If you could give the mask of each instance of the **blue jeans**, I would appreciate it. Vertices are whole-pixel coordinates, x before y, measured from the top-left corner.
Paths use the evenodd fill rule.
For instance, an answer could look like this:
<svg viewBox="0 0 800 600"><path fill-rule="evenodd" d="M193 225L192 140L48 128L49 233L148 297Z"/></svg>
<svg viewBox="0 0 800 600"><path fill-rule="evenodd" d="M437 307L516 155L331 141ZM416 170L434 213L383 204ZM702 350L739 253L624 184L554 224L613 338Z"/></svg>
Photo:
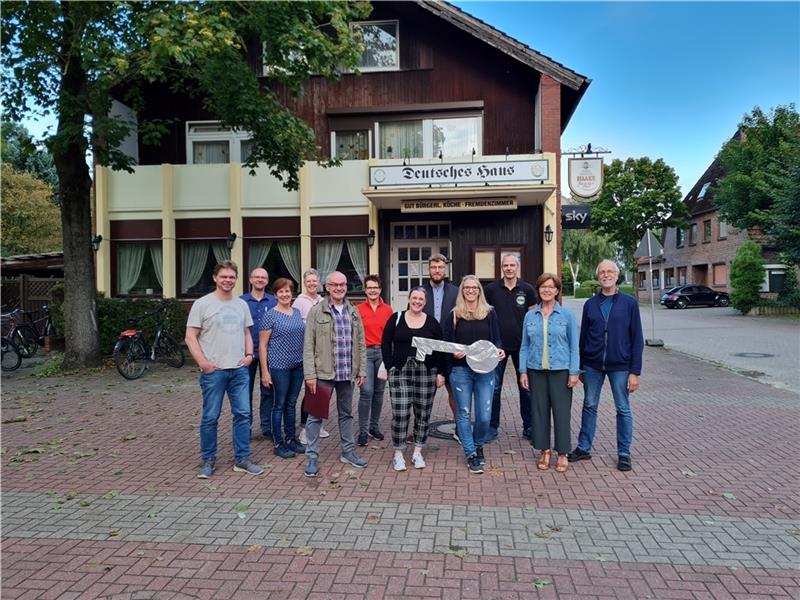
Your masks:
<svg viewBox="0 0 800 600"><path fill-rule="evenodd" d="M250 413L249 425L252 430L253 412L253 388L256 381L260 389L260 403L259 407L260 417L260 425L263 434L267 435L271 434L272 428L271 417L273 406L273 390L262 385L259 378L256 373L260 374L260 365L258 356L256 356L251 363L249 367L249 385L248 389Z"/></svg>
<svg viewBox="0 0 800 600"><path fill-rule="evenodd" d="M519 396L519 403L523 432L530 429L532 425L531 395L529 391L524 389L519 382L520 369L519 360L519 350L507 350L505 358L498 363L495 373L496 377L495 387L493 395L492 410L490 422L490 430L493 434L497 434L499 426L501 407L501 396L503 385L503 381L508 360L510 357L514 365Z"/></svg>
<svg viewBox="0 0 800 600"><path fill-rule="evenodd" d="M216 460L218 421L226 391L231 405L232 419L232 436L235 460L238 464L250 456L249 437L249 423L250 415L247 389L249 378L247 368L241 367L233 369L219 369L207 374L201 373L200 381L203 403L200 427L200 438L201 456L203 461L212 461Z"/></svg>
<svg viewBox="0 0 800 600"><path fill-rule="evenodd" d="M468 458L475 454L477 446L483 446L488 436L493 394L495 386L495 371L484 374L477 373L466 366L454 366L450 374L450 381L453 391L457 408L456 423L457 430L466 457ZM474 427L471 422L472 414L473 394L475 419Z"/></svg>
<svg viewBox="0 0 800 600"><path fill-rule="evenodd" d="M629 371L602 372L589 367L585 367L584 376L584 390L585 394L582 412L582 419L577 448L590 453L596 430L597 414L601 391L605 377L608 377L616 409L617 443L618 456L630 456L630 450L633 434L633 419L627 386Z"/></svg>
<svg viewBox="0 0 800 600"><path fill-rule="evenodd" d="M271 415L273 440L275 446L279 446L284 442L295 438L295 425L296 405L303 382L303 368L302 364L294 368L288 369L274 369L270 371L274 391L272 411ZM281 424L283 424L283 436L281 432Z"/></svg>
<svg viewBox="0 0 800 600"><path fill-rule="evenodd" d="M358 407L359 432L365 434L369 431L378 429L379 420L383 404L386 381L378 378L377 373L382 361L381 347L368 347L366 351L367 361L366 376L364 382L360 388Z"/></svg>

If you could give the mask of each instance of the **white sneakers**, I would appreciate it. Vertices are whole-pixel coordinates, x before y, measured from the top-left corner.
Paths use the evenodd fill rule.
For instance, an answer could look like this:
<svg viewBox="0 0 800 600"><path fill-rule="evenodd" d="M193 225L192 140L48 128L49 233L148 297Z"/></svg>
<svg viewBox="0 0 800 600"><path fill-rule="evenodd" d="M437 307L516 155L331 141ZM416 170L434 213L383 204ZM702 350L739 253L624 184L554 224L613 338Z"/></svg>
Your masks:
<svg viewBox="0 0 800 600"><path fill-rule="evenodd" d="M300 432L298 436L298 440L301 444L306 445L308 444L307 436L305 427L301 427ZM321 427L320 432L320 438L326 438L330 436L330 433Z"/></svg>
<svg viewBox="0 0 800 600"><path fill-rule="evenodd" d="M393 469L398 472L406 471L406 465L403 455L395 454L393 461Z"/></svg>
<svg viewBox="0 0 800 600"><path fill-rule="evenodd" d="M393 460L393 469L399 472L407 470L406 464L403 455L396 454ZM424 458L421 453L416 453L412 455L412 463L415 469L422 469L426 467L426 464Z"/></svg>

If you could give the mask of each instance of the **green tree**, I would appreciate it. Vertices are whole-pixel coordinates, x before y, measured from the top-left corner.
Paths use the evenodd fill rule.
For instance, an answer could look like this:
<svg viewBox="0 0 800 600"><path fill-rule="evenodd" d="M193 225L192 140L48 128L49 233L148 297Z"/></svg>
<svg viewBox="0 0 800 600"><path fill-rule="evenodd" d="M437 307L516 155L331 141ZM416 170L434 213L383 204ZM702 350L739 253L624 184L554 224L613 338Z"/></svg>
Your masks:
<svg viewBox="0 0 800 600"><path fill-rule="evenodd" d="M761 248L756 242L748 241L739 248L731 266L730 280L732 291L730 295L732 306L741 312L746 313L761 302L760 291L764 278L764 263Z"/></svg>
<svg viewBox="0 0 800 600"><path fill-rule="evenodd" d="M722 217L740 230L759 226L765 233L775 236L778 247L785 251L787 260L800 265L800 166L800 117L794 105L785 106L779 106L766 113L758 107L744 117L739 126L739 134L723 146L718 157L725 173L718 185L714 199Z"/></svg>
<svg viewBox="0 0 800 600"><path fill-rule="evenodd" d="M28 173L35 178L43 181L49 185L53 194L53 200L57 201L58 178L52 156L46 148L38 147L27 129L19 123L4 122L0 123L0 158L3 164L10 165L17 173Z"/></svg>
<svg viewBox="0 0 800 600"><path fill-rule="evenodd" d="M604 235L588 230L563 230L562 247L563 263L568 271L574 284L580 281L595 279L594 270L602 259L613 259L616 255L613 243Z"/></svg>
<svg viewBox="0 0 800 600"><path fill-rule="evenodd" d="M0 238L0 255L7 256L48 252L60 250L62 241L59 209L51 202L52 190L48 184L27 173L18 173L8 164L4 163L1 168L3 199L2 212L0 216L2 223L2 238Z"/></svg>
<svg viewBox="0 0 800 600"><path fill-rule="evenodd" d="M632 255L647 229L657 231L669 227L684 226L689 215L678 186L678 179L673 169L661 159L653 161L646 156L638 159L630 158L624 161L616 159L604 167L604 184L601 193L592 204L592 225L598 232L606 234L613 241L619 244L624 253L626 264L633 264Z"/></svg>
<svg viewBox="0 0 800 600"><path fill-rule="evenodd" d="M368 3L324 1L316 2L10 2L2 3L3 98L8 117L15 122L30 114L55 114L57 121L56 133L46 141L55 162L58 177L65 252L65 368L80 368L100 364L91 247L90 191L91 181L85 157L88 150L99 164L129 170L131 160L119 148L131 125L109 114L115 93L135 109L141 108L141 88L149 83L168 83L174 89L202 96L205 108L225 125L252 132L253 149L248 166L264 163L287 187L297 188L299 168L304 160L320 158L313 131L282 104L279 93L300 94L304 83L313 74L336 78L341 69L355 69L363 45L348 23L365 17L369 11ZM248 60L246 48L263 47L263 64L269 66L270 82L263 85ZM162 130L156 123L138 122L142 135L152 141Z"/></svg>

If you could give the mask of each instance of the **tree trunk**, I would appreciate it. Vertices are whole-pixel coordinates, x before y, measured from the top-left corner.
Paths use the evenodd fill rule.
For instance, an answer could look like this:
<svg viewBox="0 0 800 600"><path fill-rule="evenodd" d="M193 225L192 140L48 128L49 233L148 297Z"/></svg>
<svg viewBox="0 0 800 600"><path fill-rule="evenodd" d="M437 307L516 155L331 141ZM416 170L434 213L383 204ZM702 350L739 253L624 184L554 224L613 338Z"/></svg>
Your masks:
<svg viewBox="0 0 800 600"><path fill-rule="evenodd" d="M63 2L61 6L64 16L61 45L62 55L62 82L58 113L59 117L58 129L53 148L53 155L59 180L63 236L65 287L64 322L65 351L64 368L73 369L99 366L101 361L95 298L94 258L91 247L91 226L90 203L91 180L86 159L87 144L84 131L87 108L86 93L87 79L80 50L80 37L83 24L73 3Z"/></svg>

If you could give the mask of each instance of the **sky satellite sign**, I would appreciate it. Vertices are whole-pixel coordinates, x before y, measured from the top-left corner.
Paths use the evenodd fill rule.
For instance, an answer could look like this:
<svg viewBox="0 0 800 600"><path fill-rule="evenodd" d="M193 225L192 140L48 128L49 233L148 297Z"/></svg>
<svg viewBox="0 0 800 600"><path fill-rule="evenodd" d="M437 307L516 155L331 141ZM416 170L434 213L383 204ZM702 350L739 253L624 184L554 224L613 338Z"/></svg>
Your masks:
<svg viewBox="0 0 800 600"><path fill-rule="evenodd" d="M561 206L561 217L562 229L591 229L591 205L564 205Z"/></svg>
<svg viewBox="0 0 800 600"><path fill-rule="evenodd" d="M597 195L601 191L603 183L603 158L572 158L568 159L568 181L570 189L573 195L582 198L591 198Z"/></svg>

